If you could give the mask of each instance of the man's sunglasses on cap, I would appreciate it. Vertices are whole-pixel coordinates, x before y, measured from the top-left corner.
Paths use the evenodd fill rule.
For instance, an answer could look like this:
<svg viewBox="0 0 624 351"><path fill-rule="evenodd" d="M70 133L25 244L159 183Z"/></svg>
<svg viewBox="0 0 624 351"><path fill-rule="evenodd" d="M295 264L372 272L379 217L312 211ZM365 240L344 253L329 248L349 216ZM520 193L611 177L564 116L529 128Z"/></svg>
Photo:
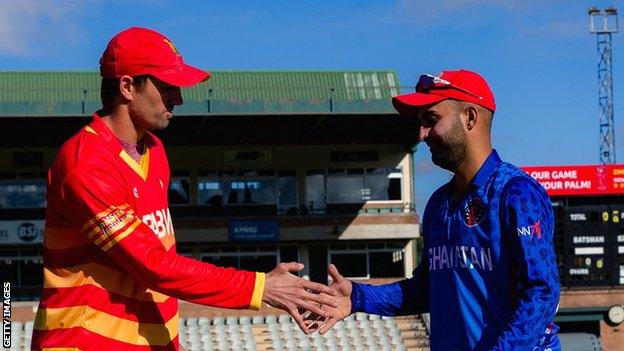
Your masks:
<svg viewBox="0 0 624 351"><path fill-rule="evenodd" d="M441 77L428 74L424 74L420 76L418 81L415 87L415 92L426 92L430 90L435 87L446 87L464 92L479 99L483 99L482 97L470 91L460 87L454 84L449 81L442 78Z"/></svg>

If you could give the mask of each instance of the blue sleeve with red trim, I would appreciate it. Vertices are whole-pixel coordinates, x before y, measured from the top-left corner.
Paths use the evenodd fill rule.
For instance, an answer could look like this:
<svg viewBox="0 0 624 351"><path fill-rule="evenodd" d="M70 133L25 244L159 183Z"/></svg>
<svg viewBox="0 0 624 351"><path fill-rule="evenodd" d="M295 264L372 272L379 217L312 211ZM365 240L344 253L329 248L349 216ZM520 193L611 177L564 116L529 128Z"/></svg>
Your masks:
<svg viewBox="0 0 624 351"><path fill-rule="evenodd" d="M386 316L409 315L420 313L424 313L429 311L429 282L427 261L423 256L422 262L413 272L413 277L389 284L377 285L362 284L353 282L353 287L351 297L352 306L351 313L358 312L363 312Z"/></svg>
<svg viewBox="0 0 624 351"><path fill-rule="evenodd" d="M557 309L559 298L559 284L556 257L554 249L554 222L550 199L541 186L529 179L516 178L508 184L501 200L501 215L504 243L510 250L510 270L515 308L512 319L498 339L494 350L531 350L558 349L559 341L556 335L557 327L552 321Z"/></svg>

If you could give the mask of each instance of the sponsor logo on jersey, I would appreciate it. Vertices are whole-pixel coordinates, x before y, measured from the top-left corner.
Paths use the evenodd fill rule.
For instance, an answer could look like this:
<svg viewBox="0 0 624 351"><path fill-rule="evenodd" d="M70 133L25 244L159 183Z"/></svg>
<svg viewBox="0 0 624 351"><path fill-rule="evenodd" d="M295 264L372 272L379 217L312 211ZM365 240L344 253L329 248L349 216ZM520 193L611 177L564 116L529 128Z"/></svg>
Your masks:
<svg viewBox="0 0 624 351"><path fill-rule="evenodd" d="M152 229L155 234L158 238L162 238L168 235L173 235L173 227L170 212L168 208L164 208L145 215L142 217L142 221Z"/></svg>
<svg viewBox="0 0 624 351"><path fill-rule="evenodd" d="M479 198L472 198L465 206L463 212L463 217L465 225L469 227L473 227L479 224L485 217L485 207Z"/></svg>
<svg viewBox="0 0 624 351"><path fill-rule="evenodd" d="M100 234L103 234L107 237L111 237L113 236L122 229L128 226L128 225L136 220L136 218L133 213L116 207L111 207L114 209L97 221L97 225L100 230ZM93 232L94 235L98 232Z"/></svg>
<svg viewBox="0 0 624 351"><path fill-rule="evenodd" d="M493 263L491 249L490 247L478 247L461 245L463 246L439 246L428 248L429 264L429 271L443 270L448 269L479 269L489 271L493 271Z"/></svg>
<svg viewBox="0 0 624 351"><path fill-rule="evenodd" d="M541 220L538 220L532 225L517 227L518 236L524 236L533 237L535 234L539 240L542 238L541 228L540 223L541 225Z"/></svg>

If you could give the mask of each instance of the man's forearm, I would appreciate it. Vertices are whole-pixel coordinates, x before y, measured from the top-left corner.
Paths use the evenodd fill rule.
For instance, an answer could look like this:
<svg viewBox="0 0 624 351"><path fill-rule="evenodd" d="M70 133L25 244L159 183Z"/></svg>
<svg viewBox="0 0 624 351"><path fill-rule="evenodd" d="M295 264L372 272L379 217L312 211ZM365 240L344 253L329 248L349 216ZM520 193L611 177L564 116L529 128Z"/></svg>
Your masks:
<svg viewBox="0 0 624 351"><path fill-rule="evenodd" d="M524 291L514 312L513 318L507 326L498 340L494 350L531 349L536 346L552 319L556 311L559 291L547 285L531 287Z"/></svg>
<svg viewBox="0 0 624 351"><path fill-rule="evenodd" d="M423 313L428 311L428 295L423 286L419 286L417 281L413 278L403 280L398 282L376 286L367 284L353 283L353 290L351 295L352 307L351 313L358 312L364 312L386 316L407 315L419 313Z"/></svg>

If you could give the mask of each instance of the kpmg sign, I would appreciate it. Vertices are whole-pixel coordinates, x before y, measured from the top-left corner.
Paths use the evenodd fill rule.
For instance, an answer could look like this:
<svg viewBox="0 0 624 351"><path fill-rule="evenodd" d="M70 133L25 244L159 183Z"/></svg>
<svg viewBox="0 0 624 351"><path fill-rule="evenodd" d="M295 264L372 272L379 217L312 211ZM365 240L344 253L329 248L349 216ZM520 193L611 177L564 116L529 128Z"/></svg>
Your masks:
<svg viewBox="0 0 624 351"><path fill-rule="evenodd" d="M279 226L277 220L230 220L229 222L228 241L277 241L279 238Z"/></svg>

